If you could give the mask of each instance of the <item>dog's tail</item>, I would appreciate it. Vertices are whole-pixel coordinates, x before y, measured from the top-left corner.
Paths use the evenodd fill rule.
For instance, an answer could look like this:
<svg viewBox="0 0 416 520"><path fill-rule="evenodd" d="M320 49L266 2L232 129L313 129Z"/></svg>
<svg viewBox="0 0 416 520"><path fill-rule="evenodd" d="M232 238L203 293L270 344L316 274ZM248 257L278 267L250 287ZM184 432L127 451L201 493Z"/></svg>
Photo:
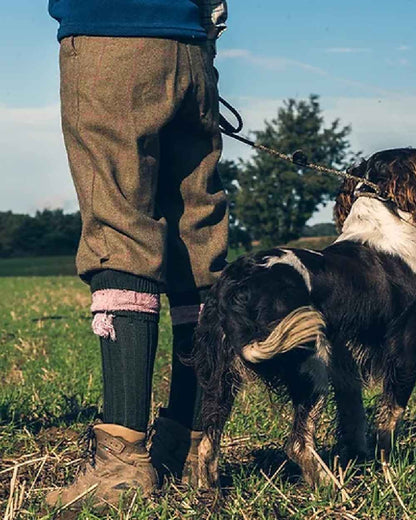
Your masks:
<svg viewBox="0 0 416 520"><path fill-rule="evenodd" d="M303 306L294 310L279 322L267 337L262 341L255 341L243 347L241 353L243 358L251 363L257 364L272 358L277 355L285 353L295 348L316 340L318 336L322 335L325 327L325 323L322 314L310 306Z"/></svg>
<svg viewBox="0 0 416 520"><path fill-rule="evenodd" d="M203 391L202 414L202 424L204 431L212 433L212 437L221 431L229 415L236 394L243 380L259 372L243 362L246 361L255 365L296 348L309 346L322 335L325 325L322 315L311 306L300 306L281 319L273 326L253 318L252 313L248 312L250 305L251 288L235 279L227 271L211 290L206 300L195 335L195 345L192 358L192 363ZM259 328L265 332L262 340L245 343L244 338L259 336ZM307 305L308 300L303 298Z"/></svg>

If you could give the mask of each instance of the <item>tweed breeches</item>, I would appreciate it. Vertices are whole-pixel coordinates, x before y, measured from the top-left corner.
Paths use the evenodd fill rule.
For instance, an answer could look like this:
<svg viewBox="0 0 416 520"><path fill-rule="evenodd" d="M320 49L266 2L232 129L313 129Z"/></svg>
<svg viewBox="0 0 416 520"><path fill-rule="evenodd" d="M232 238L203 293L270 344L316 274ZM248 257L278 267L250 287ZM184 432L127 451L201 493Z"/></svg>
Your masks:
<svg viewBox="0 0 416 520"><path fill-rule="evenodd" d="M94 272L104 269L115 269L150 278L161 283L162 291L181 292L212 285L224 266L227 247L228 214L225 196L217 170L222 144L218 123L219 117L217 82L211 56L205 46L155 38L123 38L79 36L62 39L60 55L62 126L71 171L79 202L82 220L82 232L76 260L77 270L82 279L87 282Z"/></svg>

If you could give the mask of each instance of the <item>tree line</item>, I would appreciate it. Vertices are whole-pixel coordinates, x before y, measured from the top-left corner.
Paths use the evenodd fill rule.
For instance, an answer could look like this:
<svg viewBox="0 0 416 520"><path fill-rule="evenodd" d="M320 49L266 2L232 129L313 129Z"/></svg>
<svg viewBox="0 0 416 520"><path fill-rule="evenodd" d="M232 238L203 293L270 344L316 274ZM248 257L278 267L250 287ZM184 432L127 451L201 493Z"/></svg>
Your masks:
<svg viewBox="0 0 416 520"><path fill-rule="evenodd" d="M339 179L322 175L314 171L275 158L262 151L256 150L249 159L236 161L224 160L219 164L219 172L228 195L230 210L230 246L250 248L254 240L266 247L283 244L302 236L314 236L335 234L335 227L331 223L309 227L306 223L320 204L324 205L334 197L339 188ZM325 125L318 95L312 95L306 100L287 99L277 112L276 117L265 121L263 130L251 132L256 143L288 153L302 148L309 161L335 168L344 168L357 157L352 151L348 138L351 132L350 126L342 126L338 118ZM0 212L0 257L22 256L67 255L75 254L81 231L80 213L65 214L62 209L38 211L34 216Z"/></svg>
<svg viewBox="0 0 416 520"><path fill-rule="evenodd" d="M39 211L33 216L21 214L15 214L10 211L6 212L0 212L0 258L34 256L75 255L81 231L81 220L79 211L71 214L64 214L61 209ZM247 232L236 225L231 225L230 234L230 247L244 247L250 251L252 244L251 240ZM304 227L301 232L301 236L307 237L322 236L331 236L336 234L334 223L324 223Z"/></svg>
<svg viewBox="0 0 416 520"><path fill-rule="evenodd" d="M34 216L19 214L15 214L10 211L6 212L0 212L0 257L42 256L49 255L75 255L81 231L81 222L80 213L65 214L62 209L37 211Z"/></svg>

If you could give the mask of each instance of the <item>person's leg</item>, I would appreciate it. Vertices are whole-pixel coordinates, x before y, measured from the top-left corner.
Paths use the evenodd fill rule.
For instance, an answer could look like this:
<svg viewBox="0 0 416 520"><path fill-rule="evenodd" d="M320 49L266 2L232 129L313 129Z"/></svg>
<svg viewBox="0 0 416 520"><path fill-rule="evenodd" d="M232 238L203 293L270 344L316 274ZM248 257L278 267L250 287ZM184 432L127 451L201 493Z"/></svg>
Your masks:
<svg viewBox="0 0 416 520"><path fill-rule="evenodd" d="M159 132L176 110L175 85L166 83L175 61L176 53L175 42L143 38L79 37L65 39L61 42L61 94L62 126L71 172L79 201L82 220L82 233L76 260L78 273L87 283L94 272L104 269L120 270L162 282L166 231L166 221L159 214L155 205L159 168Z"/></svg>
<svg viewBox="0 0 416 520"><path fill-rule="evenodd" d="M158 473L160 481L171 475L180 480L185 484L199 486L198 465L198 451L202 435L201 411L202 389L198 383L194 369L190 362L193 346L193 338L198 319L207 291L202 289L169 295L170 309L172 324L172 360L171 381L168 406L159 410L159 417L155 420L151 452L152 462Z"/></svg>
<svg viewBox="0 0 416 520"><path fill-rule="evenodd" d="M159 285L164 282L166 222L158 210L156 200L159 171L160 130L172 119L186 92L190 74L182 74L178 60L178 43L170 40L141 38L75 37L63 40L61 48L61 90L63 131L72 174L79 199L83 227L77 258L77 270L82 279L91 285L92 294L93 330L100 338L102 353L104 388L104 425L95 426L99 455L113 449L116 460L123 459L123 452L128 455L124 462L141 468L139 472L121 470L115 460L98 456L99 462L85 473L86 477L76 481L72 489L58 494L61 500L68 501L72 495L96 479L96 495L107 499L112 473L118 473L110 500L115 500L125 487L140 485L146 493L155 486L155 475L145 448L145 433L148 421L153 365L157 342L157 326L159 307ZM118 442L134 443L137 458ZM56 492L48 503L56 503Z"/></svg>
<svg viewBox="0 0 416 520"><path fill-rule="evenodd" d="M228 233L228 219L226 199L216 167L223 147L218 124L218 94L215 74L211 59L204 48L194 45L183 45L181 50L191 72L192 84L184 103L161 134L161 182L157 199L168 224L167 269L167 289L171 310L173 337L172 375L168 408L161 411L161 416L155 424L156 433L151 454L156 468L163 474L167 468L170 472L188 482L197 483L195 471L187 458L197 465L197 445L201 437L202 426L200 420L201 392L192 367L182 362L190 356L193 346L193 335L201 307L208 289L217 279L225 265ZM177 446L177 460L168 457L161 446L168 436L170 443Z"/></svg>
<svg viewBox="0 0 416 520"><path fill-rule="evenodd" d="M186 51L185 58L188 63L192 81L183 104L161 133L160 138L161 153L160 178L157 200L168 225L167 246L167 295L177 295L210 287L218 278L226 264L228 241L228 214L227 201L217 167L222 151L222 139L219 127L219 99L217 85L217 79L212 60L204 46L181 44Z"/></svg>
<svg viewBox="0 0 416 520"><path fill-rule="evenodd" d="M91 309L94 315L93 330L100 338L102 358L104 395L104 406L103 415L104 423L122 425L130 429L142 432L147 431L151 394L153 369L158 337L159 302L159 288L157 283L152 280L127 273L113 270L103 270L91 278L92 304Z"/></svg>
<svg viewBox="0 0 416 520"><path fill-rule="evenodd" d="M201 391L193 368L189 362L193 346L193 336L208 289L202 289L179 293L169 294L170 311L172 326L173 345L172 352L172 370L169 403L166 411L166 415L176 420L189 429L197 431L202 429L200 413L201 401Z"/></svg>
<svg viewBox="0 0 416 520"><path fill-rule="evenodd" d="M188 96L173 120L167 125L161 134L161 148L163 152L160 177L164 180L158 192L158 200L168 224L167 261L167 290L170 304L173 330L173 367L169 409L173 418L191 429L200 429L198 403L196 396L199 392L192 367L184 366L180 359L189 356L192 348L192 336L208 288L215 282L225 265L228 235L228 216L226 199L217 168L222 149L222 141L219 129L219 115L217 81L211 58L203 46L184 45L193 81ZM165 190L165 186L171 186L169 192Z"/></svg>

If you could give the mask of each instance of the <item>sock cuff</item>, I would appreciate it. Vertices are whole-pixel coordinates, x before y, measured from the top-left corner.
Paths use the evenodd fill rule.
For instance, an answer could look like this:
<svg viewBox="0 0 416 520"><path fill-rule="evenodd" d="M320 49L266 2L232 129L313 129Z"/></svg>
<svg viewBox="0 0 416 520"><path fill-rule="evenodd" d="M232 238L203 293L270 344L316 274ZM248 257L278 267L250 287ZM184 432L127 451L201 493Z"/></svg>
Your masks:
<svg viewBox="0 0 416 520"><path fill-rule="evenodd" d="M197 323L199 320L199 316L203 308L203 304L197 304L193 305L187 305L172 307L170 308L170 312L172 324L173 327L180 325L191 323Z"/></svg>
<svg viewBox="0 0 416 520"><path fill-rule="evenodd" d="M97 290L92 293L91 313L104 312L128 311L144 313L159 314L160 308L160 296L161 295L122 289L103 289L101 290Z"/></svg>
<svg viewBox="0 0 416 520"><path fill-rule="evenodd" d="M207 295L211 287L209 286L197 289L195 289L183 292L170 293L168 292L167 296L171 307L177 307L193 305L199 305L204 303Z"/></svg>
<svg viewBox="0 0 416 520"><path fill-rule="evenodd" d="M207 295L210 289L210 287L201 288L179 293L169 293L168 297L170 305L170 313L172 322L172 326L182 325L186 324L197 323Z"/></svg>
<svg viewBox="0 0 416 520"><path fill-rule="evenodd" d="M90 288L92 293L103 290L110 289L115 289L133 291L140 293L159 294L160 292L159 283L151 279L136 275L131 273L109 269L105 269L95 273L92 277L90 283Z"/></svg>

